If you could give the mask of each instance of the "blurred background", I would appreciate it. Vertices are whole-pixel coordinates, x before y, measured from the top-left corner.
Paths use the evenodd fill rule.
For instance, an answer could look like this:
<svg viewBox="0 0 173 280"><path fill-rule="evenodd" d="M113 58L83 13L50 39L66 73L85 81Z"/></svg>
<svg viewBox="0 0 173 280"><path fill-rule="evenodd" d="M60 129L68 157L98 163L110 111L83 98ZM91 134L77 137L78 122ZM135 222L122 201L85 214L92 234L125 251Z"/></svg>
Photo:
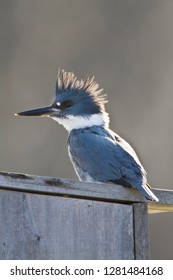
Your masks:
<svg viewBox="0 0 173 280"><path fill-rule="evenodd" d="M0 0L1 5L0 14L0 153L0 170L73 179L77 179L68 157L66 141L67 133L61 126L47 118L18 118L13 116L15 112L50 104L54 97L55 83L58 67L69 71L73 70L78 77L82 78L88 75L95 75L96 80L108 95L109 102L106 106L111 118L110 127L133 145L148 174L148 180L152 187L173 189L173 151L172 147L173 137L173 129L172 125L173 111L173 0L167 0L70 0L22 0ZM151 259L173 259L173 214L155 214L149 217Z"/></svg>

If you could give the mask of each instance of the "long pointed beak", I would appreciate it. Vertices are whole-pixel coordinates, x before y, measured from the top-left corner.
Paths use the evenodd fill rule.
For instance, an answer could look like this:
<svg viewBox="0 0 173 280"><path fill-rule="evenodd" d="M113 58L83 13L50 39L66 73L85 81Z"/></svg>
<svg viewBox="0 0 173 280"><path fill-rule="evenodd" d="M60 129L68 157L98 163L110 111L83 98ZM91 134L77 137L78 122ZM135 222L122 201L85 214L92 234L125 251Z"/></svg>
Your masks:
<svg viewBox="0 0 173 280"><path fill-rule="evenodd" d="M34 109L21 112L15 114L15 116L49 116L53 111L54 113L54 109L53 108L49 106L50 107L45 107Z"/></svg>

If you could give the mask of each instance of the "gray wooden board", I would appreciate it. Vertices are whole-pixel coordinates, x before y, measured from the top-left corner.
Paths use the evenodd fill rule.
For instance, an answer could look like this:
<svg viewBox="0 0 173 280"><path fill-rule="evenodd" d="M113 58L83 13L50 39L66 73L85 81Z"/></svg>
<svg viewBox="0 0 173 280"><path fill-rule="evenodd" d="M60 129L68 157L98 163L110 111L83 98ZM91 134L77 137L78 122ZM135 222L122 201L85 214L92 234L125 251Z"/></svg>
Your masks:
<svg viewBox="0 0 173 280"><path fill-rule="evenodd" d="M133 215L132 205L119 204L82 199L59 197L57 196L32 194L13 191L0 190L0 259L134 259Z"/></svg>
<svg viewBox="0 0 173 280"><path fill-rule="evenodd" d="M134 251L135 259L140 260L149 259L149 239L148 226L147 203L134 203L133 207L134 215L134 234L135 246Z"/></svg>
<svg viewBox="0 0 173 280"><path fill-rule="evenodd" d="M57 178L46 177L29 175L25 174L21 174L6 172L0 172L0 189L6 189L37 193L44 194L52 194L60 196L81 197L89 199L94 199L108 201L117 201L125 203L142 202L146 202L146 199L136 190L132 188L126 188L119 185L112 184L94 183L89 183ZM165 212L169 212L173 211L173 190L157 189L151 189L156 195L159 199L159 203L149 203L148 208L149 213Z"/></svg>
<svg viewBox="0 0 173 280"><path fill-rule="evenodd" d="M0 172L0 189L4 189L17 190L24 192L30 192L42 194L51 194L60 196L81 197L89 199L106 200L112 200L121 201L130 203L131 202L138 202L145 201L145 199L137 190L123 187L119 185L112 184L94 183L90 183L71 180L41 176L36 176L25 174L10 173L4 172Z"/></svg>
<svg viewBox="0 0 173 280"><path fill-rule="evenodd" d="M87 183L63 179L12 173L0 172L0 259L134 259L147 259L149 254L148 241L148 234L147 207L146 200L137 190L123 187L118 185L95 183ZM161 190L153 189L160 200L160 203L148 203L148 212L151 213L173 211L173 191L169 190Z"/></svg>

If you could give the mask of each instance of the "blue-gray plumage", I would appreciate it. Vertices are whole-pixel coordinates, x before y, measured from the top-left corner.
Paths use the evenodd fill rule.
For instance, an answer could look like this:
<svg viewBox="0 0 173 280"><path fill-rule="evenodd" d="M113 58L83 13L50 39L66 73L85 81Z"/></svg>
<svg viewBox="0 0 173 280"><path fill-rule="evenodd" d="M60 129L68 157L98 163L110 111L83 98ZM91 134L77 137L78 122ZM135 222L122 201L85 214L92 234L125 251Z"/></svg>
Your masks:
<svg viewBox="0 0 173 280"><path fill-rule="evenodd" d="M50 117L62 124L69 131L68 140L68 148L70 157L75 170L80 180L91 182L111 182L116 184L120 184L126 187L133 187L139 190L148 200L158 201L158 199L151 190L147 182L146 172L145 171L132 147L123 139L118 135L109 129L109 117L105 110L105 95L102 94L102 90L98 89L98 84L94 81L94 77L79 81L72 72L59 71L56 86L56 97L54 102L50 106L19 113L15 115L36 116L45 116Z"/></svg>

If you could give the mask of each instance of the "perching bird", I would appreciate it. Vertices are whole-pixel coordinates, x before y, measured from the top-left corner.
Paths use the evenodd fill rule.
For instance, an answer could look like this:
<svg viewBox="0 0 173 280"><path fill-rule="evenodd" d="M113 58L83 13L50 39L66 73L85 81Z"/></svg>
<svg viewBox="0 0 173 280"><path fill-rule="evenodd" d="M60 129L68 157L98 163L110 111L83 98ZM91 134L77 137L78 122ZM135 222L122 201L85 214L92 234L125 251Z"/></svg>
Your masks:
<svg viewBox="0 0 173 280"><path fill-rule="evenodd" d="M78 80L76 76L71 72L66 72L63 70L59 70L56 83L56 98L52 105L45 107L22 112L15 114L19 116L41 116L50 117L64 126L68 132L68 147L69 155L76 173L81 181L94 182L110 182L127 187L133 187L137 189L149 200L158 201L158 199L151 190L147 182L146 173L135 152L131 146L123 139L120 136L109 129L109 116L105 109L106 100L98 84L94 81L94 77L90 78L88 77L84 80Z"/></svg>

